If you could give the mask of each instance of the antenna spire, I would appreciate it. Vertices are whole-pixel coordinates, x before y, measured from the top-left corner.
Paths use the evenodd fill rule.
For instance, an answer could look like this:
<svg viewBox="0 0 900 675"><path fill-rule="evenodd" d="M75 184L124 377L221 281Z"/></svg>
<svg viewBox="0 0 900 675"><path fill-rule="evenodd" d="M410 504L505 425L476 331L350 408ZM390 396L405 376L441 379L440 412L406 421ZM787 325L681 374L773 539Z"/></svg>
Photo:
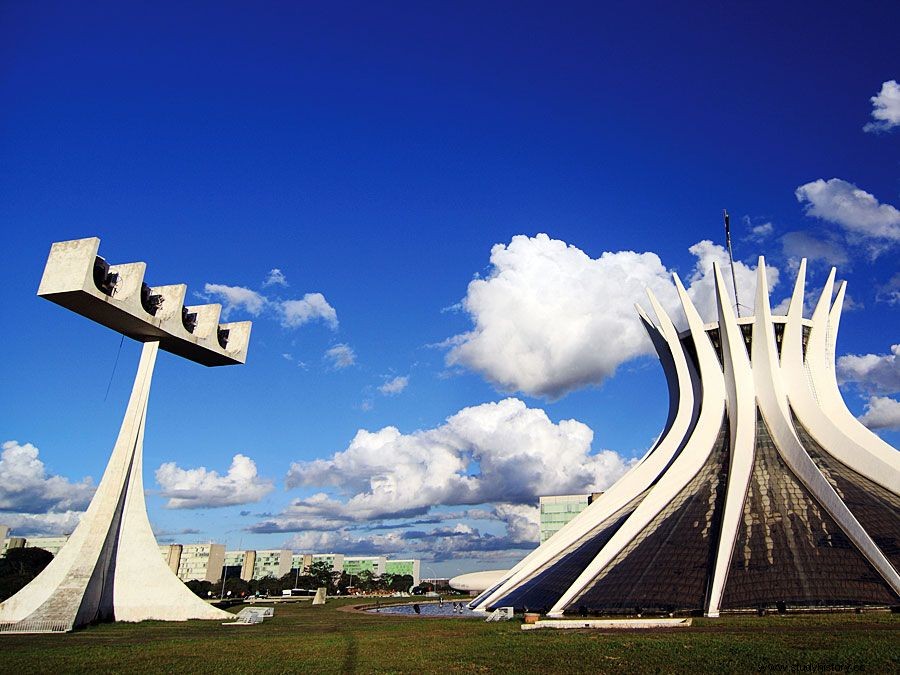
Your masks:
<svg viewBox="0 0 900 675"><path fill-rule="evenodd" d="M741 315L740 308L741 306L738 299L738 291L734 266L734 262L732 248L730 226L730 218L727 209L723 209L723 214L725 230L726 244L729 256L732 280L735 297L735 307L738 319Z"/></svg>

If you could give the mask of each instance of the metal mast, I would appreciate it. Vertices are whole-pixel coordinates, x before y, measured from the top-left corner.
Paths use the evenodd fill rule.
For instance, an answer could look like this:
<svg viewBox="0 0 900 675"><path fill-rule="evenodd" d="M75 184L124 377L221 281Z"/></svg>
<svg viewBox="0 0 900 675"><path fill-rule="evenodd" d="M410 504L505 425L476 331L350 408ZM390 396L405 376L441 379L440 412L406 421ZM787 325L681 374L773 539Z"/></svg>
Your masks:
<svg viewBox="0 0 900 675"><path fill-rule="evenodd" d="M730 218L726 209L723 209L723 213L725 229L726 245L728 251L735 298L735 306L738 319L741 317L740 306L741 308L738 298L738 291L734 266L730 228Z"/></svg>

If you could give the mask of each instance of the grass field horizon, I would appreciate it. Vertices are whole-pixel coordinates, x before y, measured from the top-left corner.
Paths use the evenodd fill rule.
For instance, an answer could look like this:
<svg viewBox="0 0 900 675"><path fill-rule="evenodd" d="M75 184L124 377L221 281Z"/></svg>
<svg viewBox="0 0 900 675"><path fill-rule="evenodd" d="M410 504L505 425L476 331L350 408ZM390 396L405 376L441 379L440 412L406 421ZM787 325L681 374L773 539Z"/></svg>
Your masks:
<svg viewBox="0 0 900 675"><path fill-rule="evenodd" d="M632 631L569 630L522 631L520 619L494 624L470 619L380 615L346 610L365 603L361 598L347 598L314 607L308 603L278 604L273 618L254 626L223 626L216 622L158 622L101 624L63 635L0 635L4 666L14 672L236 672L293 672L312 669L319 673L388 672L451 673L486 672L654 672L819 671L830 672L865 671L892 672L900 668L900 616L884 612L766 616L734 616L715 619L695 618L691 628Z"/></svg>

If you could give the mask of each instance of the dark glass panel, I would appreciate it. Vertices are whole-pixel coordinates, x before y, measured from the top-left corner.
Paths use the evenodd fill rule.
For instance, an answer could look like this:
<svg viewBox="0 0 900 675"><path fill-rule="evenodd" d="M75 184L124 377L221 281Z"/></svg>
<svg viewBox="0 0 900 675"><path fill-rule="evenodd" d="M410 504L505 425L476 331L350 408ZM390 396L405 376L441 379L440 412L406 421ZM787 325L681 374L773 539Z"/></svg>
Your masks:
<svg viewBox="0 0 900 675"><path fill-rule="evenodd" d="M680 493L616 557L566 608L567 613L589 612L612 613L702 609L716 543L719 535L719 522L726 484L729 449L729 426L726 418L723 422L713 449L704 466Z"/></svg>
<svg viewBox="0 0 900 675"><path fill-rule="evenodd" d="M824 606L896 603L896 597L871 566L850 542L834 521L817 503L806 489L793 475L780 456L761 416L757 412L756 451L754 465L744 509L743 523L739 529L722 603L722 609L748 608L775 605L780 602L790 605Z"/></svg>
<svg viewBox="0 0 900 675"><path fill-rule="evenodd" d="M579 576L640 503L649 491L648 489L549 561L526 582L490 605L489 609L513 605L517 611L527 610L548 611Z"/></svg>
<svg viewBox="0 0 900 675"><path fill-rule="evenodd" d="M866 531L872 538L896 569L900 569L900 497L851 469L826 452L794 417L794 424L802 443L819 469Z"/></svg>

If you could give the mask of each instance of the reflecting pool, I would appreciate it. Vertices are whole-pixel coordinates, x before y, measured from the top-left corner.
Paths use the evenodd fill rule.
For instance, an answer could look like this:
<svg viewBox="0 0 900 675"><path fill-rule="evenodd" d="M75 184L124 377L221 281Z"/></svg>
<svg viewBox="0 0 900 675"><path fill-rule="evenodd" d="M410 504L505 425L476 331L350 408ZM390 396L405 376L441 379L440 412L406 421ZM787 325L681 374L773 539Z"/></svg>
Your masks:
<svg viewBox="0 0 900 675"><path fill-rule="evenodd" d="M466 607L466 603L457 601L455 608L453 601L446 601L442 602L424 602L385 606L367 609L367 613L374 613L396 615L416 615L428 617L451 617L481 619L485 619L487 615L482 612L474 612Z"/></svg>

